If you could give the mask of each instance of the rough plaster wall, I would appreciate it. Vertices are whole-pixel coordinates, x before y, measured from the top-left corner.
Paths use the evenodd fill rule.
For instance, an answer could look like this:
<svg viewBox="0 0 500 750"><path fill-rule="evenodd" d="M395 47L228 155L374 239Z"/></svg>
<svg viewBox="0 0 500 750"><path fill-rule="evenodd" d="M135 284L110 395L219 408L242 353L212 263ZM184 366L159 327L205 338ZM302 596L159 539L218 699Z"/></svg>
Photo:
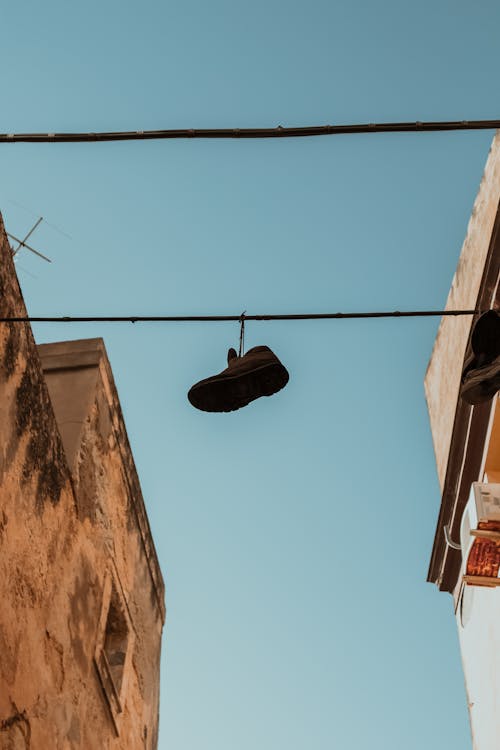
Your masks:
<svg viewBox="0 0 500 750"><path fill-rule="evenodd" d="M425 390L430 419L440 485L443 490L459 389L462 366L472 320L471 316L443 317L440 325L425 379ZM475 309L480 285L500 198L500 136L498 132L493 140L478 194L473 209L467 232L445 309Z"/></svg>
<svg viewBox="0 0 500 750"><path fill-rule="evenodd" d="M137 717L143 734L145 729L150 739L156 731L159 694L159 656L163 614L158 601L158 592L153 584L141 533L137 523L130 486L131 482L119 448L120 435L117 412L109 407L103 380L100 374L96 391L96 397L83 430L82 442L75 475L78 515L87 526L93 525L94 542L99 548L100 565L104 566L113 560L125 592L136 638L134 647L128 695L127 712L135 701Z"/></svg>
<svg viewBox="0 0 500 750"><path fill-rule="evenodd" d="M154 748L157 729L159 656L162 619L154 593L143 544L128 511L130 503L122 463L100 410L105 406L98 393L84 428L85 436L78 459L78 474L73 483L69 473L29 325L0 323L0 602L0 750L138 750ZM93 662L106 570L113 557L129 603L136 639L121 730L117 738ZM0 316L26 314L0 218Z"/></svg>
<svg viewBox="0 0 500 750"><path fill-rule="evenodd" d="M500 615L500 588L494 588L474 586L466 586L463 590L461 603L457 610L457 624L466 685L467 698L474 750L498 750L500 733L500 630L498 626ZM467 616L461 616L462 607Z"/></svg>

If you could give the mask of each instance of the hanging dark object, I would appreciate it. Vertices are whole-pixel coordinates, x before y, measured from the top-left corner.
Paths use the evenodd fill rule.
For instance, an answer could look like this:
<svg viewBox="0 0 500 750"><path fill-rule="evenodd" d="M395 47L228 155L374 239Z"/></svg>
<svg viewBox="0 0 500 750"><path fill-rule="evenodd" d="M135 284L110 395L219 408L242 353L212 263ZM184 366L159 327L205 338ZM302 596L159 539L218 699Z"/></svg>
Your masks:
<svg viewBox="0 0 500 750"><path fill-rule="evenodd" d="M188 399L193 406L203 411L210 412L228 412L237 410L247 405L252 401L263 396L270 396L276 393L286 385L289 379L289 374L276 355L266 346L258 346L250 349L247 353L240 357L232 347L228 352L228 367L220 373L199 382L192 387L188 393Z"/></svg>
<svg viewBox="0 0 500 750"><path fill-rule="evenodd" d="M245 314L240 315L240 330L239 353L233 348L228 349L228 367L220 373L196 383L188 393L188 399L193 406L203 411L210 412L228 412L237 410L247 405L252 401L263 396L270 396L276 393L286 385L289 379L289 375L286 369L268 346L256 346L243 355Z"/></svg>
<svg viewBox="0 0 500 750"><path fill-rule="evenodd" d="M467 360L462 374L461 389L460 394L463 400L470 405L474 405L489 401L500 389L500 316L497 311L491 310L482 315L475 324L471 338L472 356Z"/></svg>

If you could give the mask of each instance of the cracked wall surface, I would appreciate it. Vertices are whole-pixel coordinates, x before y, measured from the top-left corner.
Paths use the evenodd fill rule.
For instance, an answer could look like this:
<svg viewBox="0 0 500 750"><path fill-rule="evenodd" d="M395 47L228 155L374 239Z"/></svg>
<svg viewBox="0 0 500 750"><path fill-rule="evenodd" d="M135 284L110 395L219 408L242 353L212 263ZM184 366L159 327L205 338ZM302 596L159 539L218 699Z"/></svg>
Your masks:
<svg viewBox="0 0 500 750"><path fill-rule="evenodd" d="M103 343L100 339L36 346L28 323L0 323L0 632L0 750L77 750L153 750L157 744L161 632L165 615L163 582L117 395ZM104 587L111 574L123 600L131 633L128 643L133 644L125 659L121 694L113 697L103 686L102 672L97 669L99 629L106 620ZM22 316L26 314L3 225L0 218L0 317Z"/></svg>

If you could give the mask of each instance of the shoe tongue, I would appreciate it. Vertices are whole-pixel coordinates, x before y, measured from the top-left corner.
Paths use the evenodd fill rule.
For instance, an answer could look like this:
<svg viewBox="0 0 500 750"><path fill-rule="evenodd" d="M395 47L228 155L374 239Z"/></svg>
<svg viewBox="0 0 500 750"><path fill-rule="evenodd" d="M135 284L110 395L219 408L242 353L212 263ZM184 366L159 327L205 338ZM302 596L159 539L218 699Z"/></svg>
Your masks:
<svg viewBox="0 0 500 750"><path fill-rule="evenodd" d="M228 366L229 366L235 363L238 359L238 355L235 349L231 347L228 351L227 358Z"/></svg>

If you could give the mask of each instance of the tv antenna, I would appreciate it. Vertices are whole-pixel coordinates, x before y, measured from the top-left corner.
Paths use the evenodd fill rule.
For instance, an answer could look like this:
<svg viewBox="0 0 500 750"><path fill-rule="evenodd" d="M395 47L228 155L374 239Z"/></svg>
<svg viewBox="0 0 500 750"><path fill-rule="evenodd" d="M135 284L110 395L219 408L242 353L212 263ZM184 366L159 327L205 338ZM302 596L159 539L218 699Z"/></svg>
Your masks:
<svg viewBox="0 0 500 750"><path fill-rule="evenodd" d="M21 249L25 248L49 263L52 262L51 259L46 256L26 243L26 241L34 232L43 220L41 216L22 240L8 232L6 232L7 236L19 244L17 246L12 252L14 258Z"/></svg>

